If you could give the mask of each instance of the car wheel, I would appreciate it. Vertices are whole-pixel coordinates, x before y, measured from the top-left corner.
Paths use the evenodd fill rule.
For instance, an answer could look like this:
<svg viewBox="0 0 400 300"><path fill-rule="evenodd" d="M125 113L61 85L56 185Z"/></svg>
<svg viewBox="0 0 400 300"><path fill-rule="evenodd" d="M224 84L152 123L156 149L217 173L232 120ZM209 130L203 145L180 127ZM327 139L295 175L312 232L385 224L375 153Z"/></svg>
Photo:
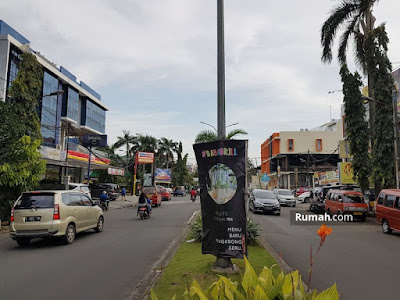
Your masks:
<svg viewBox="0 0 400 300"><path fill-rule="evenodd" d="M161 206L161 202L160 201L159 206Z"/></svg>
<svg viewBox="0 0 400 300"><path fill-rule="evenodd" d="M366 217L364 214L361 218L361 222L366 222Z"/></svg>
<svg viewBox="0 0 400 300"><path fill-rule="evenodd" d="M66 233L64 237L64 243L67 244L72 244L74 242L76 234L75 227L73 224L69 224L66 230Z"/></svg>
<svg viewBox="0 0 400 300"><path fill-rule="evenodd" d="M275 214L277 215L275 216L280 216L280 212Z"/></svg>
<svg viewBox="0 0 400 300"><path fill-rule="evenodd" d="M104 221L104 220L103 216L100 216L98 220L96 228L94 229L96 233L97 232L98 233L103 231Z"/></svg>
<svg viewBox="0 0 400 300"><path fill-rule="evenodd" d="M20 238L16 240L19 246L24 247L28 246L30 242L30 239L28 238Z"/></svg>
<svg viewBox="0 0 400 300"><path fill-rule="evenodd" d="M332 216L332 214L329 208L328 207L327 214L331 216Z"/></svg>
<svg viewBox="0 0 400 300"><path fill-rule="evenodd" d="M310 202L310 198L308 197L304 199L304 203L309 203Z"/></svg>
<svg viewBox="0 0 400 300"><path fill-rule="evenodd" d="M382 219L382 231L387 234L389 234L393 231L392 230L389 225L388 221L384 219L383 221Z"/></svg>

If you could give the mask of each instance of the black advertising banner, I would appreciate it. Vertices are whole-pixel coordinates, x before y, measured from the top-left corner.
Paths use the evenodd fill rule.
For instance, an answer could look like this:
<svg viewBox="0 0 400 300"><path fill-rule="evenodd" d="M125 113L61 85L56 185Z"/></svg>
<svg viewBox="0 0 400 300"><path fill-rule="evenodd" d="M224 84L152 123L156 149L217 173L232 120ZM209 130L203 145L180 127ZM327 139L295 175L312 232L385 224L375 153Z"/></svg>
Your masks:
<svg viewBox="0 0 400 300"><path fill-rule="evenodd" d="M202 235L202 254L212 254L218 257L231 258L242 258L246 252L246 221L245 198L246 171L247 155L247 140L225 140L198 144L193 145L198 166L199 182L201 189L200 195L201 203L203 232Z"/></svg>

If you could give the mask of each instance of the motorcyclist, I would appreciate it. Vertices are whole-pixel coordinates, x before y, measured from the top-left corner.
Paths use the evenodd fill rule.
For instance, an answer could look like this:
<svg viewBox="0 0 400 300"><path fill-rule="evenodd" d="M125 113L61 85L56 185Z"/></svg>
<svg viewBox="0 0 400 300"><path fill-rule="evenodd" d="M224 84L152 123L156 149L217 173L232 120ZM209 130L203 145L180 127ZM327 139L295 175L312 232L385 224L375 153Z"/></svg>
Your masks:
<svg viewBox="0 0 400 300"><path fill-rule="evenodd" d="M149 214L151 214L152 207L151 206L151 202L150 200L144 192L142 191L139 197L139 198L138 202L139 206L143 205L143 204L147 206L148 215ZM139 207L138 208L139 210Z"/></svg>
<svg viewBox="0 0 400 300"><path fill-rule="evenodd" d="M196 198L197 192L196 191L193 187L192 190L190 192L191 198L197 199Z"/></svg>
<svg viewBox="0 0 400 300"><path fill-rule="evenodd" d="M101 195L100 196L100 203L105 205L108 210L109 205L109 201L108 196L106 191L103 191Z"/></svg>

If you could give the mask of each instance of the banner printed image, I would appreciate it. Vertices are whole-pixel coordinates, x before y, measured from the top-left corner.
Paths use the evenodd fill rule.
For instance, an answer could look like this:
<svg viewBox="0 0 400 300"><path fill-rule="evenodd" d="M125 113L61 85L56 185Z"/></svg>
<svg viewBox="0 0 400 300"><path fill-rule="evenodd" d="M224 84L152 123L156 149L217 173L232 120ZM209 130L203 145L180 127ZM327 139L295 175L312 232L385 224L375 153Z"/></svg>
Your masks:
<svg viewBox="0 0 400 300"><path fill-rule="evenodd" d="M233 171L227 166L221 163L218 163L210 168L208 172L210 181L210 185L208 189L208 193L212 198L218 205L226 203L230 201L235 194L237 189L237 179Z"/></svg>

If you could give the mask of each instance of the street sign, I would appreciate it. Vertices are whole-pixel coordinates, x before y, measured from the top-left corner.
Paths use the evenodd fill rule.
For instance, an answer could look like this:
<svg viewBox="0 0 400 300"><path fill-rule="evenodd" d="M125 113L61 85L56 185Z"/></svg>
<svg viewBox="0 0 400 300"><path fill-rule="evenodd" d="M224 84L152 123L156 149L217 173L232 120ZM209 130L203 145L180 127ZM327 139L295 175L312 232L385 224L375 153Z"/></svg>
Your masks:
<svg viewBox="0 0 400 300"><path fill-rule="evenodd" d="M107 145L107 135L83 135L82 145L88 147L106 147Z"/></svg>

